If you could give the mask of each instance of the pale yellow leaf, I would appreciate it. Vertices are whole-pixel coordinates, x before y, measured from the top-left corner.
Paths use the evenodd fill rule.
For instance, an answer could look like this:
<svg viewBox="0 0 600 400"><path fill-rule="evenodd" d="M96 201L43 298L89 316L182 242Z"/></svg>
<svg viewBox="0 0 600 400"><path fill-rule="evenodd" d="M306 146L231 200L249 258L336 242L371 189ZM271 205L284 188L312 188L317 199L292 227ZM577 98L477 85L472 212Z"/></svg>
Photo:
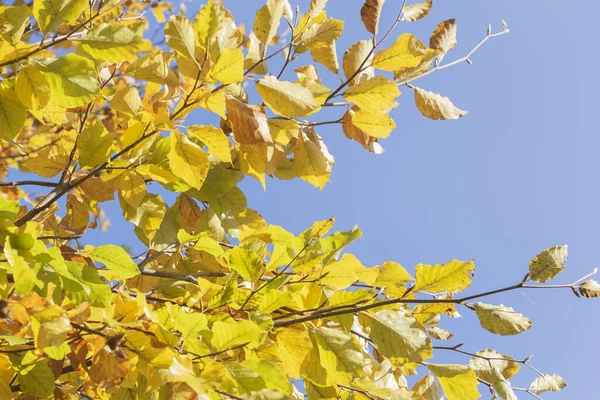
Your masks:
<svg viewBox="0 0 600 400"><path fill-rule="evenodd" d="M418 108L423 115L431 119L438 120L457 119L467 114L468 112L455 107L451 101L447 97L431 92L419 88L415 88L415 101Z"/></svg>

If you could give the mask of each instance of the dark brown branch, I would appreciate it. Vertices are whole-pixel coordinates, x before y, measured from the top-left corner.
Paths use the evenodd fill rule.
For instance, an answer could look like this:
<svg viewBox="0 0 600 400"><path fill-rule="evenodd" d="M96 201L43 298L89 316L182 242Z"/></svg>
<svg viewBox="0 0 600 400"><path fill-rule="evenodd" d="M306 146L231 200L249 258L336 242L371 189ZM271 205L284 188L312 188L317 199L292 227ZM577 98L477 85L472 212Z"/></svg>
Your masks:
<svg viewBox="0 0 600 400"><path fill-rule="evenodd" d="M39 181L33 180L24 180L22 181L14 181L4 182L0 183L0 187L8 187L29 186L55 187L59 185L58 184L53 182Z"/></svg>

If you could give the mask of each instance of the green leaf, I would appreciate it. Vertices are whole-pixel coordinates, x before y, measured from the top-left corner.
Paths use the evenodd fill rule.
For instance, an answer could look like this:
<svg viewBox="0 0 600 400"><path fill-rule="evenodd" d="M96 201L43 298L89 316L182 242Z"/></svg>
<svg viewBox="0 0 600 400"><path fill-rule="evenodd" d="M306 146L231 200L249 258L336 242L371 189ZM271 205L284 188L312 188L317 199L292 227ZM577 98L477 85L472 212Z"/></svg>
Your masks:
<svg viewBox="0 0 600 400"><path fill-rule="evenodd" d="M545 250L537 255L530 263L529 268L530 278L536 282L543 283L557 276L565 267L568 249L567 245L562 246L556 246Z"/></svg>
<svg viewBox="0 0 600 400"><path fill-rule="evenodd" d="M48 359L44 358L38 358L33 352L28 351L23 358L19 367L18 381L20 385L20 388L24 395L45 399L49 398L53 395L55 378L53 373L48 365Z"/></svg>
<svg viewBox="0 0 600 400"><path fill-rule="evenodd" d="M96 69L93 61L89 59L76 54L71 53L64 56L41 63L41 70L46 77L50 85L51 91L51 102L61 107L72 108L84 105L94 100L99 93L99 86Z"/></svg>
<svg viewBox="0 0 600 400"><path fill-rule="evenodd" d="M6 42L13 45L17 45L20 41L29 21L31 14L30 8L25 3L17 6L2 7L0 10L0 24L3 28L0 37Z"/></svg>
<svg viewBox="0 0 600 400"><path fill-rule="evenodd" d="M113 245L103 245L96 248L90 252L89 256L95 261L102 263L109 269L119 275L123 279L128 279L140 274L138 267L128 254L127 254L123 248Z"/></svg>
<svg viewBox="0 0 600 400"><path fill-rule="evenodd" d="M192 142L180 132L172 131L170 136L171 140L171 147L168 155L169 165L173 173L193 188L200 189L206 178L210 166L208 158L203 149L198 145Z"/></svg>
<svg viewBox="0 0 600 400"><path fill-rule="evenodd" d="M476 400L481 396L477 389L477 377L474 371L467 366L452 364L426 364L427 368L434 374L439 381L444 391L444 395L450 400Z"/></svg>
<svg viewBox="0 0 600 400"><path fill-rule="evenodd" d="M89 6L88 0L33 0L33 14L42 32L46 34L55 30L62 24L69 24L75 21Z"/></svg>
<svg viewBox="0 0 600 400"><path fill-rule="evenodd" d="M24 125L27 117L27 110L18 99L14 90L10 89L0 89L0 130L1 138L7 141L13 141L20 132Z"/></svg>
<svg viewBox="0 0 600 400"><path fill-rule="evenodd" d="M453 260L443 265L433 265L419 264L415 267L416 273L416 282L414 291L424 291L433 293L462 291L469 287L472 281L472 275L474 272L474 264L472 261L466 262Z"/></svg>
<svg viewBox="0 0 600 400"><path fill-rule="evenodd" d="M74 303L79 304L85 301L89 301L93 306L100 307L108 307L111 303L111 290L109 284L102 279L96 269L86 264L68 261L66 263L68 270L82 287L80 290L69 290L66 294Z"/></svg>
<svg viewBox="0 0 600 400"><path fill-rule="evenodd" d="M394 362L403 363L408 361L413 362L420 362L432 357L432 345L430 340L427 335L425 327L414 318L402 311L396 310L382 310L373 315L365 312L359 313L359 320L362 325L370 328L370 336L380 353Z"/></svg>
<svg viewBox="0 0 600 400"><path fill-rule="evenodd" d="M492 305L479 302L474 305L476 313L480 321L481 326L485 329L493 333L503 335L515 335L531 328L532 322L520 313L514 311L512 307L507 307L501 304L499 305Z"/></svg>
<svg viewBox="0 0 600 400"><path fill-rule="evenodd" d="M0 220L8 220L13 221L19 211L19 202L14 200L9 200L2 196L0 196Z"/></svg>
<svg viewBox="0 0 600 400"><path fill-rule="evenodd" d="M78 41L82 50L98 61L105 61L113 63L117 63L131 60L140 49L143 43L143 39L126 25L119 23L110 24L102 23L85 32L85 33Z"/></svg>

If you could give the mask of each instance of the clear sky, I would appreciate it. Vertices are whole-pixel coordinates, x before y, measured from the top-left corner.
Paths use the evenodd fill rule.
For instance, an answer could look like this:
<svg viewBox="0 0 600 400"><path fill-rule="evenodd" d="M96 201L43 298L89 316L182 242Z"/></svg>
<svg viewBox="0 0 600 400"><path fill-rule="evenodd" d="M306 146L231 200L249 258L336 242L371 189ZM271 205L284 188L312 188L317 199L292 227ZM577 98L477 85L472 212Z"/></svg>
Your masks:
<svg viewBox="0 0 600 400"><path fill-rule="evenodd" d="M490 22L494 32L501 30L501 18L507 20L511 33L488 41L472 58L473 65L463 64L433 74L416 82L420 87L448 96L457 106L470 112L459 121L431 121L419 115L409 88L401 88L400 106L391 114L399 127L382 143L386 154L374 155L344 137L340 126L330 125L318 129L336 160L330 183L321 191L299 180L288 181L268 180L265 193L258 182L247 178L242 185L251 206L268 220L298 234L314 221L335 215L338 229L349 229L358 223L365 236L349 248L368 267L393 259L411 271L416 263L443 263L453 259L475 259L476 277L468 295L514 284L523 278L531 258L549 246L568 244L570 254L566 270L555 281L568 284L600 265L600 212L598 207L600 166L596 153L600 143L597 123L600 83L594 70L598 61L597 22L600 3L590 0L578 0L576 5L555 1L458 1L436 0L431 15L418 22L401 24L396 33L411 32L426 42L439 21L454 17L458 25L458 44L446 57L446 62L464 56L484 35ZM548 399L596 399L600 389L597 368L600 301L578 299L569 290L532 290L491 296L485 302L509 304L533 320L533 329L515 337L494 336L481 329L473 313L464 308L462 321L443 320L441 325L456 334L450 343L465 342L464 350L475 352L490 347L519 359L534 353L532 363L544 372L560 374L569 384L565 392L545 395ZM345 31L337 46L340 59L344 49L357 40L369 37L358 16L362 0L329 0L328 15L347 21ZM113 224L108 233L93 233L89 243L130 243L135 251L142 249L130 226L124 223L117 204L108 204L108 212ZM265 2L261 0L224 0L238 22L250 27L256 10ZM396 16L402 0L386 0L381 26L386 30ZM515 386L526 387L535 376L524 370L512 380ZM467 356L439 353L439 360L468 364ZM194 16L202 2L187 2L188 15ZM324 82L333 88L337 78L323 69ZM215 123L193 113L187 123ZM308 0L290 0L306 12ZM482 387L483 398L491 397Z"/></svg>

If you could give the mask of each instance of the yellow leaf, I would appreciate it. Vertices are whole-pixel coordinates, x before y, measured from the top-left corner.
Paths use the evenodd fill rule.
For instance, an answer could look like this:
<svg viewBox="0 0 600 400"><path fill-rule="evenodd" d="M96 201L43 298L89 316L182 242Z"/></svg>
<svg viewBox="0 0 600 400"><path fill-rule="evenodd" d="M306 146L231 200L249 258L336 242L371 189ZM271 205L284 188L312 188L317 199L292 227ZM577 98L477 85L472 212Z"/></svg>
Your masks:
<svg viewBox="0 0 600 400"><path fill-rule="evenodd" d="M354 140L361 144L364 148L373 153L378 154L382 154L384 151L379 143L377 138L372 137L353 124L352 120L352 116L358 109L358 107L354 106L345 113L342 119L342 128L345 136L350 139Z"/></svg>
<svg viewBox="0 0 600 400"><path fill-rule="evenodd" d="M231 151L232 144L225 134L222 129L208 125L194 125L186 128L189 135L202 141L208 148L208 153L217 157L223 161L231 163L232 162Z"/></svg>
<svg viewBox="0 0 600 400"><path fill-rule="evenodd" d="M52 305L32 315L31 316L31 327L34 334L35 345L37 349L42 349L48 346L57 346L62 344L66 338L68 333L71 329L70 321L66 313L58 305Z"/></svg>
<svg viewBox="0 0 600 400"><path fill-rule="evenodd" d="M396 84L383 76L376 77L362 82L349 88L342 94L345 98L359 106L361 110L372 111L384 111L390 109L396 105L395 100L400 94Z"/></svg>
<svg viewBox="0 0 600 400"><path fill-rule="evenodd" d="M254 33L261 42L268 45L276 35L279 27L281 18L285 15L291 22L292 12L291 7L288 0L267 0L267 3L256 12L254 23Z"/></svg>
<svg viewBox="0 0 600 400"><path fill-rule="evenodd" d="M265 143L260 143L251 145L245 144L239 145L240 165L240 170L246 174L259 180L264 189L266 189L265 173L268 161L269 151L270 145Z"/></svg>
<svg viewBox="0 0 600 400"><path fill-rule="evenodd" d="M99 92L99 86L96 68L93 61L89 59L76 54L71 53L64 56L44 62L41 69L50 84L51 92L51 102L59 106L69 108L78 107L90 102L95 99Z"/></svg>
<svg viewBox="0 0 600 400"><path fill-rule="evenodd" d="M364 357L358 344L352 337L342 331L330 328L322 327L308 331L312 345L312 349L309 355L305 358L301 372L304 378L316 385L325 386L343 384L349 384L353 378L358 376L365 363Z"/></svg>
<svg viewBox="0 0 600 400"><path fill-rule="evenodd" d="M27 112L24 106L20 103L14 90L10 89L0 89L0 130L1 138L7 141L13 141L23 128L27 116Z"/></svg>
<svg viewBox="0 0 600 400"><path fill-rule="evenodd" d="M344 20L329 19L324 21L321 23L314 23L304 30L300 35L296 42L295 51L300 54L305 52L313 48L324 47L329 45L333 41L339 39L342 33L344 26Z"/></svg>
<svg viewBox="0 0 600 400"><path fill-rule="evenodd" d="M82 167L94 167L102 164L108 160L113 142L115 138L115 134L107 131L101 121L97 120L94 124L87 126L81 133L78 140L77 145L79 152L79 157L78 159Z"/></svg>
<svg viewBox="0 0 600 400"><path fill-rule="evenodd" d="M504 379L509 379L517 373L520 369L518 362L513 360L510 356L503 355L495 350L488 349L477 352L470 362L470 366L476 373L479 378L484 380L484 381L493 383L496 375L494 372L495 369L500 372Z"/></svg>
<svg viewBox="0 0 600 400"><path fill-rule="evenodd" d="M309 7L309 12L310 16L315 17L322 13L326 5L327 1L328 0L311 0Z"/></svg>
<svg viewBox="0 0 600 400"><path fill-rule="evenodd" d="M394 120L386 114L382 112L375 112L359 110L354 113L351 118L352 124L362 131L370 136L378 138L387 138L389 135L396 126Z"/></svg>
<svg viewBox="0 0 600 400"><path fill-rule="evenodd" d="M419 264L415 267L416 273L416 281L414 291L422 291L434 293L462 291L469 287L472 281L472 275L474 272L474 265L473 261L465 262L453 260L443 265L433 265Z"/></svg>
<svg viewBox="0 0 600 400"><path fill-rule="evenodd" d="M85 33L78 41L82 50L96 60L116 63L131 60L141 48L143 43L143 39L127 26L120 23L109 24L101 23Z"/></svg>
<svg viewBox="0 0 600 400"><path fill-rule="evenodd" d="M358 275L366 269L354 255L350 254L344 254L341 259L327 265L321 270L316 272L316 277L323 275L319 282L325 285L331 286L337 289L344 289L361 280Z"/></svg>
<svg viewBox="0 0 600 400"><path fill-rule="evenodd" d="M501 304L497 306L479 302L474 305L476 313L480 321L481 326L485 329L493 333L505 336L508 335L515 335L531 328L532 322L520 313L514 311L512 307L507 307Z"/></svg>
<svg viewBox="0 0 600 400"><path fill-rule="evenodd" d="M105 245L94 248L89 254L89 257L98 262L102 263L109 269L117 274L123 279L128 279L140 274L138 267L133 261L123 248L113 245Z"/></svg>
<svg viewBox="0 0 600 400"><path fill-rule="evenodd" d="M374 76L374 68L371 66L373 58L371 51L373 47L372 42L368 40L361 40L349 47L344 53L342 61L342 67L345 76L349 81L349 86L352 86L369 79ZM357 73L358 70L362 71Z"/></svg>
<svg viewBox="0 0 600 400"><path fill-rule="evenodd" d="M235 271L245 280L251 282L255 282L262 276L264 268L263 264L265 256L265 251L264 242L262 247L256 242L258 246L244 247L237 246L229 251L229 265L231 269Z"/></svg>
<svg viewBox="0 0 600 400"><path fill-rule="evenodd" d="M414 279L401 265L395 262L386 262L379 266L379 272L375 281L374 285L380 287L384 287L386 288L385 292L390 296L399 297L406 293L406 288L403 286L409 281Z"/></svg>
<svg viewBox="0 0 600 400"><path fill-rule="evenodd" d="M44 75L33 65L28 65L22 67L17 74L16 78L15 89L17 97L24 106L29 109L38 110L45 107L48 103L51 95L49 83Z"/></svg>
<svg viewBox="0 0 600 400"><path fill-rule="evenodd" d="M67 195L67 201L66 206L67 210L67 214L61 221L61 227L70 234L83 234L87 228L89 221L89 209L87 205L76 197L70 193Z"/></svg>
<svg viewBox="0 0 600 400"><path fill-rule="evenodd" d="M169 161L169 165L174 174L180 178L189 185L194 188L199 189L206 178L210 165L206 154L201 147L193 143L182 134L176 131L171 131L171 147L168 155Z"/></svg>
<svg viewBox="0 0 600 400"><path fill-rule="evenodd" d="M421 324L412 316L402 311L396 310L382 310L372 315L363 311L359 315L359 320L362 325L370 328L370 336L381 354L391 359L392 362L404 363L408 361L415 362L420 362L432 357L432 345L430 340L427 335L425 327Z"/></svg>
<svg viewBox="0 0 600 400"><path fill-rule="evenodd" d="M378 34L378 26L379 20L385 0L366 0L360 12L361 18L365 27L368 31L374 35Z"/></svg>
<svg viewBox="0 0 600 400"><path fill-rule="evenodd" d="M474 371L467 366L452 364L426 364L427 368L434 374L442 386L445 396L450 400L476 400L481 396L477 389L477 377Z"/></svg>
<svg viewBox="0 0 600 400"><path fill-rule="evenodd" d="M31 14L30 8L25 4L15 6L3 7L0 11L0 23L3 27L1 35L2 39L8 43L15 45L20 42L22 36L29 21L29 18Z"/></svg>
<svg viewBox="0 0 600 400"><path fill-rule="evenodd" d="M308 88L299 83L294 83L286 81L280 81L273 76L267 76L260 79L256 86L256 90L273 112L279 115L290 118L308 115L318 111L321 107Z"/></svg>
<svg viewBox="0 0 600 400"><path fill-rule="evenodd" d="M298 123L292 120L278 119L269 119L268 121L269 129L274 141L281 146L285 146L289 143L292 138L297 138L299 134L299 130Z"/></svg>
<svg viewBox="0 0 600 400"><path fill-rule="evenodd" d="M530 278L536 282L543 283L557 276L565 267L564 263L566 261L568 249L567 245L562 246L556 246L545 250L536 256L530 263L529 268Z"/></svg>
<svg viewBox="0 0 600 400"><path fill-rule="evenodd" d="M227 116L232 128L236 142L242 144L248 144L273 143L270 132L266 114L263 107L256 105L248 105L232 97L228 97L226 102L227 108Z"/></svg>
<svg viewBox="0 0 600 400"><path fill-rule="evenodd" d="M303 360L310 352L312 348L311 342L307 332L305 329L284 328L277 332L276 340L280 353L282 361L282 369L291 379L300 379L300 372Z"/></svg>
<svg viewBox="0 0 600 400"><path fill-rule="evenodd" d="M339 69L339 65L338 61L336 48L335 41L332 42L326 46L324 46L313 48L312 47L310 51L313 61L323 64L328 70L334 73L337 73Z"/></svg>
<svg viewBox="0 0 600 400"><path fill-rule="evenodd" d="M37 153L36 157L27 158L22 164L26 169L36 174L46 178L51 178L60 173L67 167L70 157L57 149L50 148L46 148Z"/></svg>
<svg viewBox="0 0 600 400"><path fill-rule="evenodd" d="M111 100L111 108L124 114L130 116L138 116L143 110L143 105L138 90L134 87L129 87L120 90L115 93Z"/></svg>
<svg viewBox="0 0 600 400"><path fill-rule="evenodd" d="M240 82L244 80L244 58L243 53L240 49L234 48L225 48L222 52L215 64L211 68L206 79L213 82L221 82L224 84L230 84Z"/></svg>
<svg viewBox="0 0 600 400"><path fill-rule="evenodd" d="M256 348L263 340L266 333L255 323L249 320L242 320L238 321L216 321L211 328L213 334L211 343L215 350L220 351L230 349L237 346L244 345L249 349Z"/></svg>
<svg viewBox="0 0 600 400"><path fill-rule="evenodd" d="M143 178L139 174L133 171L122 174L119 178L118 186L119 192L123 199L132 207L138 207L144 199L146 195L146 184Z"/></svg>
<svg viewBox="0 0 600 400"><path fill-rule="evenodd" d="M403 16L404 20L409 21L416 21L423 18L428 15L432 8L433 4L433 0L425 0L423 2L411 5L405 5L403 12Z"/></svg>
<svg viewBox="0 0 600 400"><path fill-rule="evenodd" d="M455 19L450 19L440 23L436 28L432 35L431 35L429 47L434 50L439 50L442 54L446 53L456 45L456 33L457 27L455 23Z"/></svg>
<svg viewBox="0 0 600 400"><path fill-rule="evenodd" d="M168 23L165 26L165 33L166 43L179 54L194 61L196 64L198 63L195 57L195 51L196 47L195 42L194 32L191 21L184 16L171 16Z"/></svg>
<svg viewBox="0 0 600 400"><path fill-rule="evenodd" d="M435 93L416 88L415 89L415 101L418 108L423 115L429 118L436 120L457 119L467 114L468 112L455 107L448 98Z"/></svg>
<svg viewBox="0 0 600 400"><path fill-rule="evenodd" d="M250 33L248 37L248 42L247 44L248 50L244 64L244 67L246 70L254 73L263 75L267 73L267 63L263 62L262 58L265 46L257 37L254 33Z"/></svg>
<svg viewBox="0 0 600 400"><path fill-rule="evenodd" d="M376 53L373 59L372 64L375 68L387 71L395 71L404 68L416 67L421 64L422 60L434 51L429 49L417 38L410 34L406 33L399 36L393 45Z"/></svg>
<svg viewBox="0 0 600 400"><path fill-rule="evenodd" d="M10 385L11 380L14 374L14 370L12 369L12 365L8 357L4 354L0 354L0 398L10 399L13 394Z"/></svg>
<svg viewBox="0 0 600 400"><path fill-rule="evenodd" d="M46 34L55 30L62 24L69 24L75 21L89 6L88 1L86 0L35 0L33 3L33 14L42 32Z"/></svg>
<svg viewBox="0 0 600 400"><path fill-rule="evenodd" d="M333 156L328 151L327 147L318 135L313 131L308 131L304 130L296 141L294 149L293 169L296 175L305 181L313 185L322 189L329 180L329 176L334 162Z"/></svg>

